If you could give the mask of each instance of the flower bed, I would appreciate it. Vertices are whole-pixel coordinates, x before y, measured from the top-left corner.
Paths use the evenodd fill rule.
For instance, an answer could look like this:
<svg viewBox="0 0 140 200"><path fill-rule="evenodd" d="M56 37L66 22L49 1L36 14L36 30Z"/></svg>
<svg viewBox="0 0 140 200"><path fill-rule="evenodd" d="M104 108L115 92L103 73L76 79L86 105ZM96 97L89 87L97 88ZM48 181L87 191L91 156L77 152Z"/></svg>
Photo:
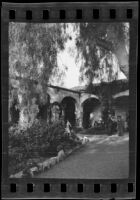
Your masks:
<svg viewBox="0 0 140 200"><path fill-rule="evenodd" d="M26 130L22 130L18 127L20 126L10 127L9 130L9 174L14 174L22 170L28 171L28 169L37 165L37 163L41 162L52 157L56 157L58 152L62 149L66 152L71 149L72 149L81 143L78 138L74 133L70 136L66 134L64 125L60 121L55 123L51 125L47 125L46 122L42 121L38 121L31 126L33 127L31 127Z"/></svg>
<svg viewBox="0 0 140 200"><path fill-rule="evenodd" d="M88 138L83 138L83 140L82 138L78 144L74 147L72 148L71 146L71 149L67 148L67 151L64 151L62 145L58 152L57 156L56 157L52 157L43 161L44 162L38 162L37 164L37 162L32 165L27 165L25 169L15 174L10 176L10 178L26 178L33 177L38 174L44 172L46 170L48 170L55 165L67 157L71 154L76 150L87 143L89 140L86 139Z"/></svg>

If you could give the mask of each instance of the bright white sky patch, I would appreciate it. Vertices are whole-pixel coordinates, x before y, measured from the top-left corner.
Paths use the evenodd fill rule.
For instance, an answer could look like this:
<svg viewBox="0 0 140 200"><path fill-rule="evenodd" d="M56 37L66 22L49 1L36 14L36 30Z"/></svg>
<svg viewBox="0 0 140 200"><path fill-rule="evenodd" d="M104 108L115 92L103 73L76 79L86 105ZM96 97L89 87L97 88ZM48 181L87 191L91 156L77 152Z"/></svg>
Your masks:
<svg viewBox="0 0 140 200"><path fill-rule="evenodd" d="M66 45L65 43L65 48L64 50L59 52L58 55L57 59L58 67L59 69L65 71L65 73L62 78L62 80L56 78L58 77L51 77L49 82L50 84L62 87L68 88L72 88L78 86L85 86L87 82L86 81L80 82L80 62L77 64L75 60L76 53L77 49L75 45L76 32L73 31L73 27L70 23L67 29L68 33L71 35L72 39L67 41ZM119 69L118 72L118 79L126 79L126 77ZM98 83L100 81L98 80L94 80L94 83Z"/></svg>
<svg viewBox="0 0 140 200"><path fill-rule="evenodd" d="M64 82L64 86L68 88L74 87L79 85L79 68L76 66L75 61L69 54L68 52L63 52L58 59L58 64L60 67L60 69L63 65L63 63L66 67L67 65L66 75L65 73Z"/></svg>
<svg viewBox="0 0 140 200"><path fill-rule="evenodd" d="M76 86L83 86L87 83L83 81L82 84L79 80L80 76L80 71L79 73L80 67L80 62L77 64L75 60L76 53L77 50L75 44L76 33L73 31L73 27L70 23L69 26L67 29L68 33L70 34L72 39L67 41L67 42L65 45L65 49L59 53L57 58L58 68L61 70L59 71L64 70L65 72L65 74L62 81L60 80L58 81L55 77L51 77L50 82L50 84L64 87L68 88L72 88Z"/></svg>

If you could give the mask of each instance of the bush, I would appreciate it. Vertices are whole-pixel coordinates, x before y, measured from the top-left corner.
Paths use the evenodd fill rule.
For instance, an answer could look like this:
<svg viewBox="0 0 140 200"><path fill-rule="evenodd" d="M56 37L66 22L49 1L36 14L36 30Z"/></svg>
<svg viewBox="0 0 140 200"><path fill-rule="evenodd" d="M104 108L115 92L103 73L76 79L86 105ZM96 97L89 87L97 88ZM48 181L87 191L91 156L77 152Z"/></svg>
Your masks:
<svg viewBox="0 0 140 200"><path fill-rule="evenodd" d="M12 127L9 128L9 158L10 166L15 165L15 169L22 161L24 164L24 166L26 166L28 160L33 158L48 157L57 155L58 151L62 149L64 149L71 148L79 143L74 140L77 136L73 133L71 137L65 134L65 127L61 121L56 122L50 125L48 125L45 121L41 120L43 121L36 121L31 127L24 130L21 129L20 126L16 125Z"/></svg>

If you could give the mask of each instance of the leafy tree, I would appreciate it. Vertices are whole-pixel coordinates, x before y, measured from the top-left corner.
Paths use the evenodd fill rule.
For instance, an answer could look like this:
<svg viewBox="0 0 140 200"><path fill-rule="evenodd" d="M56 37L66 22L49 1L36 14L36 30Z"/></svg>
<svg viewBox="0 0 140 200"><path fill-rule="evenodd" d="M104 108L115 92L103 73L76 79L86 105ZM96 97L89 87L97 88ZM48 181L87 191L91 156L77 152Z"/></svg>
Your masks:
<svg viewBox="0 0 140 200"><path fill-rule="evenodd" d="M77 34L76 44L78 49L78 53L77 60L83 58L84 60L82 67L81 65L81 70L82 78L86 78L91 82L96 78L100 79L99 75L100 75L103 67L105 67L99 62L103 59L104 62L106 62L106 65L109 69L111 74L111 72L113 63L113 59L118 59L118 63L120 67L120 68L126 75L128 78L128 66L126 66L128 63L128 59L129 37L129 28L126 23L81 23L75 25L75 29L79 29L79 34ZM108 60L112 59L112 61Z"/></svg>
<svg viewBox="0 0 140 200"><path fill-rule="evenodd" d="M112 87L108 84L103 82L111 82L116 80L120 69L126 76L128 78L129 69L128 68L129 44L129 28L128 24L124 23L81 23L75 25L75 29L78 30L79 34L77 34L76 43L78 51L77 60L83 59L80 71L81 71L81 79L87 79L88 83L87 91L93 94L94 90L93 82L95 79L100 81L101 85L100 90L99 88L98 93L102 106L102 110L103 118L107 118L108 114L112 109Z"/></svg>
<svg viewBox="0 0 140 200"><path fill-rule="evenodd" d="M39 98L42 103L47 103L47 84L49 79L51 75L56 74L61 77L61 73L57 68L57 55L59 51L64 49L65 43L69 37L65 32L65 28L64 24L52 24L20 23L9 23L9 97L10 101L9 106L10 107L14 98L13 99L14 94L18 99L22 98L22 102L19 102L20 108L25 106L29 108L28 111L29 111L32 104L32 99L37 96L37 92Z"/></svg>

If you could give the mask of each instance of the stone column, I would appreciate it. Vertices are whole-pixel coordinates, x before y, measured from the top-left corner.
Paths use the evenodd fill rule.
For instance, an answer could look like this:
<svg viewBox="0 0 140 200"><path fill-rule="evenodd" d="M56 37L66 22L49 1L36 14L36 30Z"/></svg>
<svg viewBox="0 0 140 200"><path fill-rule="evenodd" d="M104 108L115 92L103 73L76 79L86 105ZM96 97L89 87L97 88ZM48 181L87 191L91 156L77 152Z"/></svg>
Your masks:
<svg viewBox="0 0 140 200"><path fill-rule="evenodd" d="M79 122L79 127L82 128L83 128L83 107L81 107L80 115Z"/></svg>
<svg viewBox="0 0 140 200"><path fill-rule="evenodd" d="M83 112L83 108L81 104L77 104L76 107L76 123L77 121L76 125L81 128L82 128Z"/></svg>

